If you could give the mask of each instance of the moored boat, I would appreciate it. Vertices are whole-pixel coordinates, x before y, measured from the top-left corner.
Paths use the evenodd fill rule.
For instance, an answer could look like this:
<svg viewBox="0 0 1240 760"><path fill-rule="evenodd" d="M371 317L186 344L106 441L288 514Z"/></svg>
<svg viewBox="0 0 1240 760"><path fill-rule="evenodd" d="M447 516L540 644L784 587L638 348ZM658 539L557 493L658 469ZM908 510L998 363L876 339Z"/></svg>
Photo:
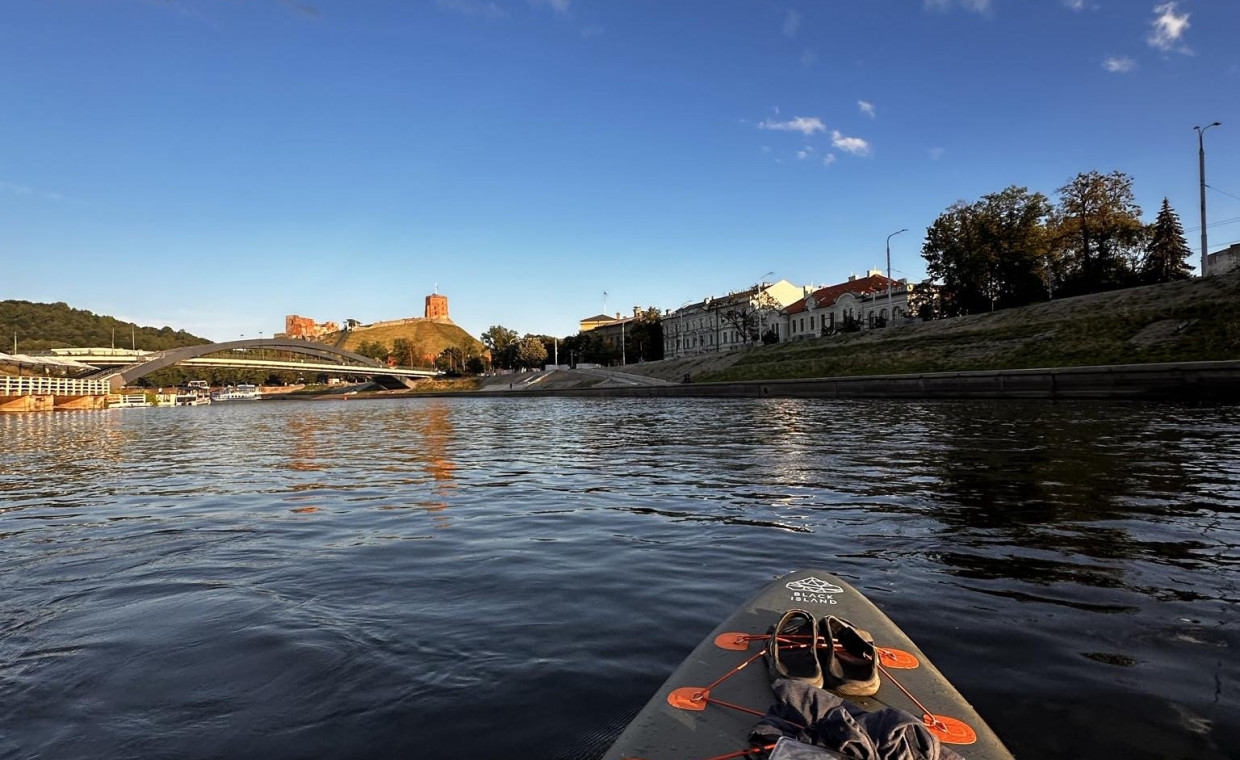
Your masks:
<svg viewBox="0 0 1240 760"><path fill-rule="evenodd" d="M251 384L239 384L235 387L231 386L212 393L210 397L214 402L229 401L258 400L262 397L256 386Z"/></svg>

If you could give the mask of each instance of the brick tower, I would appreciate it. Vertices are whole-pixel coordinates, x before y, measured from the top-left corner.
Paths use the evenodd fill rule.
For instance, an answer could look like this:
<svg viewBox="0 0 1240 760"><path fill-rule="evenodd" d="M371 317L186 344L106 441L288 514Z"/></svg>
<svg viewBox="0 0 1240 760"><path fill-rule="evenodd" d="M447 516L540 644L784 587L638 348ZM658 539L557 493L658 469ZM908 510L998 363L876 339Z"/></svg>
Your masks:
<svg viewBox="0 0 1240 760"><path fill-rule="evenodd" d="M446 296L436 293L426 296L425 303L425 318L430 321L445 322L450 321L449 314L448 300Z"/></svg>

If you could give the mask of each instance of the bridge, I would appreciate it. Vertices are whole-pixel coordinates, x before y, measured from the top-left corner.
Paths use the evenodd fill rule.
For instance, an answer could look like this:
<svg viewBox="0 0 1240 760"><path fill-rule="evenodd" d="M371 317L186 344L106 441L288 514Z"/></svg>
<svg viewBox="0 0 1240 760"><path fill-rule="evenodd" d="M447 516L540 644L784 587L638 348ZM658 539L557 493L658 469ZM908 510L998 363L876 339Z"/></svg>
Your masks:
<svg viewBox="0 0 1240 760"><path fill-rule="evenodd" d="M191 346L152 352L94 348L53 349L54 356L65 357L102 368L84 378L107 381L112 389L118 389L150 373L172 366L281 370L316 373L366 375L385 387L413 387L416 380L439 375L435 370L393 367L356 353L332 346L303 340L279 338L261 338ZM249 352L259 350L312 357L307 360L297 360L284 356L256 356Z"/></svg>

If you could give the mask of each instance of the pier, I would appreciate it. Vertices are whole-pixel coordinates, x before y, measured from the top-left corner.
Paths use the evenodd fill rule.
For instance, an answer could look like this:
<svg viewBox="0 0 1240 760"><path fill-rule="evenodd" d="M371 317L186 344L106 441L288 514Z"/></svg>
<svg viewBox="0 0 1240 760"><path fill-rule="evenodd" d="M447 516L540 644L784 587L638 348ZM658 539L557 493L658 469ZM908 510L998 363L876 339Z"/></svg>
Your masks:
<svg viewBox="0 0 1240 760"><path fill-rule="evenodd" d="M111 392L108 381L39 376L18 376L0 375L0 412L14 412L82 409L105 409L107 395Z"/></svg>

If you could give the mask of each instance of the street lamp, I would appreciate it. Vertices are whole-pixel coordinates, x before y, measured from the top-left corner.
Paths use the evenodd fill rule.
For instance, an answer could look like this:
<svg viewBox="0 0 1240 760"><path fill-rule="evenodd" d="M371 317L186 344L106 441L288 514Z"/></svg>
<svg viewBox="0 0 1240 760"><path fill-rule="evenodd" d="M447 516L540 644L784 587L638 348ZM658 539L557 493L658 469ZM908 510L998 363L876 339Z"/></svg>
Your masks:
<svg viewBox="0 0 1240 760"><path fill-rule="evenodd" d="M1206 217L1206 197L1204 135L1207 130L1216 126L1221 126L1221 122L1216 121L1204 127L1195 125L1194 130L1198 132L1199 142L1200 207L1201 217L1201 276L1205 277L1207 273L1207 240Z"/></svg>
<svg viewBox="0 0 1240 760"><path fill-rule="evenodd" d="M762 317L764 309L762 295L766 277L774 274L773 271L768 271L759 277L757 285L755 289L755 313L756 329L755 346L761 339L763 322ZM719 350L722 350L720 345Z"/></svg>
<svg viewBox="0 0 1240 760"><path fill-rule="evenodd" d="M905 228L888 235L886 239L887 288L888 320L886 324L890 326L893 320L892 301L890 239L895 236L909 230Z"/></svg>

